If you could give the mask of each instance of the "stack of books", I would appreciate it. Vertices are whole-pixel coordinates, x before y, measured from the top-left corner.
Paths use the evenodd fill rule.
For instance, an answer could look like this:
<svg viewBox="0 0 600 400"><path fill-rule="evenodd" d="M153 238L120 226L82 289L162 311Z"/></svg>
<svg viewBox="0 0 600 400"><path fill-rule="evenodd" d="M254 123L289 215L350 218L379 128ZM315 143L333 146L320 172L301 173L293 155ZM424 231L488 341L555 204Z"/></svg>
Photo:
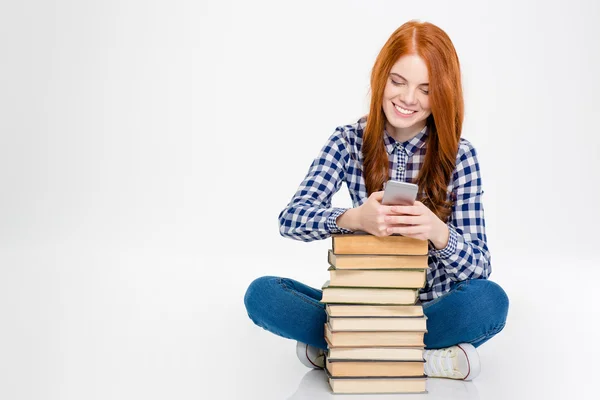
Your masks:
<svg viewBox="0 0 600 400"><path fill-rule="evenodd" d="M332 236L332 246L328 254L330 279L324 284L322 302L326 304L327 320L325 327L325 338L328 343L325 366L331 388L334 393L426 393L426 377L424 373L424 336L427 331L426 319L419 298L419 289L425 286L428 263L428 242L396 235L380 237L360 232L352 234L337 234Z"/></svg>

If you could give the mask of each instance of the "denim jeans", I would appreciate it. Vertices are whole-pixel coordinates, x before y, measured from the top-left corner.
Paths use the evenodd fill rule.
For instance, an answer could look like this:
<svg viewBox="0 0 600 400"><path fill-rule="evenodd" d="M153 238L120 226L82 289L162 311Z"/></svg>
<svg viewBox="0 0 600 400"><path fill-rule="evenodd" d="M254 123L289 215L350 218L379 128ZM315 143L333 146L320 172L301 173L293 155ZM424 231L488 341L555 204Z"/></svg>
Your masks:
<svg viewBox="0 0 600 400"><path fill-rule="evenodd" d="M424 312L427 317L427 330L424 340L426 349L444 348L461 343L470 343L477 348L503 329L507 315L509 303L507 295L499 285L491 281L483 279L455 282L450 291L439 297L423 304ZM257 325L277 335L305 343L323 349L328 348L324 337L324 325L327 319L324 303L320 303L323 292L291 279L269 276L264 276L253 281L247 289L244 300L249 317Z"/></svg>

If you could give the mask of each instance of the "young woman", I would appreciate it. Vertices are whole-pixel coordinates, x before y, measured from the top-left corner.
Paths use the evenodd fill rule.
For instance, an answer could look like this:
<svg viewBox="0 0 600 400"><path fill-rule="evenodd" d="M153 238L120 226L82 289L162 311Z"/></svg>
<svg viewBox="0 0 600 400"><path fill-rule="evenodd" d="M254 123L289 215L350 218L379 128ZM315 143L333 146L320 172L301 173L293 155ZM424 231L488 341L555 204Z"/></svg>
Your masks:
<svg viewBox="0 0 600 400"><path fill-rule="evenodd" d="M371 76L371 97L369 114L353 124L338 127L326 142L288 206L279 214L280 232L282 236L303 241L325 239L336 233L344 234L359 230L378 236L397 234L429 241L427 284L420 292L428 327L425 337L425 368L427 376L471 380L479 374L480 362L476 349L504 328L508 310L508 298L501 287L487 279L491 273L490 254L486 241L481 175L475 148L461 134L463 119L463 100L459 62L454 46L445 32L433 24L409 21L393 33L377 57ZM280 336L296 340L298 358L309 367L323 367L323 351L328 347L324 338L325 311L321 291L291 279L267 276L251 282L245 296L245 304L249 316L255 324ZM385 206L381 204L383 184L389 179L418 183L420 193L414 206ZM348 186L354 207L350 209L331 207L331 199L344 182Z"/></svg>

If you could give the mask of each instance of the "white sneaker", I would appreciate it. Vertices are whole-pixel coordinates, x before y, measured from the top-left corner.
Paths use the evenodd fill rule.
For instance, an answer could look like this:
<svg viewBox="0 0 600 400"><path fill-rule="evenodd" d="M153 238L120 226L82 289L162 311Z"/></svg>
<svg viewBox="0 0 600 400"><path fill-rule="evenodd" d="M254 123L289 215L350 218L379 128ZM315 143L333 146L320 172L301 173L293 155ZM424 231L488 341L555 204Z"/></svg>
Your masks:
<svg viewBox="0 0 600 400"><path fill-rule="evenodd" d="M324 369L324 354L323 350L317 348L307 344L301 342L297 342L296 350L297 356L304 365L309 368Z"/></svg>
<svg viewBox="0 0 600 400"><path fill-rule="evenodd" d="M467 380L472 380L480 373L481 367L479 357L475 347L467 342L446 348L424 351L425 365L425 373L428 377L435 378L445 378Z"/></svg>

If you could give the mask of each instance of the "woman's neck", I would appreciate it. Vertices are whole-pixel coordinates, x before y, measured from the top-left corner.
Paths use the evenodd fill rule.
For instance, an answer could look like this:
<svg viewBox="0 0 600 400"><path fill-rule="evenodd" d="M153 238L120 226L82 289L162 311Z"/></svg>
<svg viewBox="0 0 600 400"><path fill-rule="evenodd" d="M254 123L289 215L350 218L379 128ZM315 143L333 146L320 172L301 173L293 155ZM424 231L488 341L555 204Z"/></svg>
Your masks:
<svg viewBox="0 0 600 400"><path fill-rule="evenodd" d="M412 126L405 128L397 128L386 122L386 130L390 136L394 138L398 142L402 143L412 139L420 133L426 125L426 120Z"/></svg>

